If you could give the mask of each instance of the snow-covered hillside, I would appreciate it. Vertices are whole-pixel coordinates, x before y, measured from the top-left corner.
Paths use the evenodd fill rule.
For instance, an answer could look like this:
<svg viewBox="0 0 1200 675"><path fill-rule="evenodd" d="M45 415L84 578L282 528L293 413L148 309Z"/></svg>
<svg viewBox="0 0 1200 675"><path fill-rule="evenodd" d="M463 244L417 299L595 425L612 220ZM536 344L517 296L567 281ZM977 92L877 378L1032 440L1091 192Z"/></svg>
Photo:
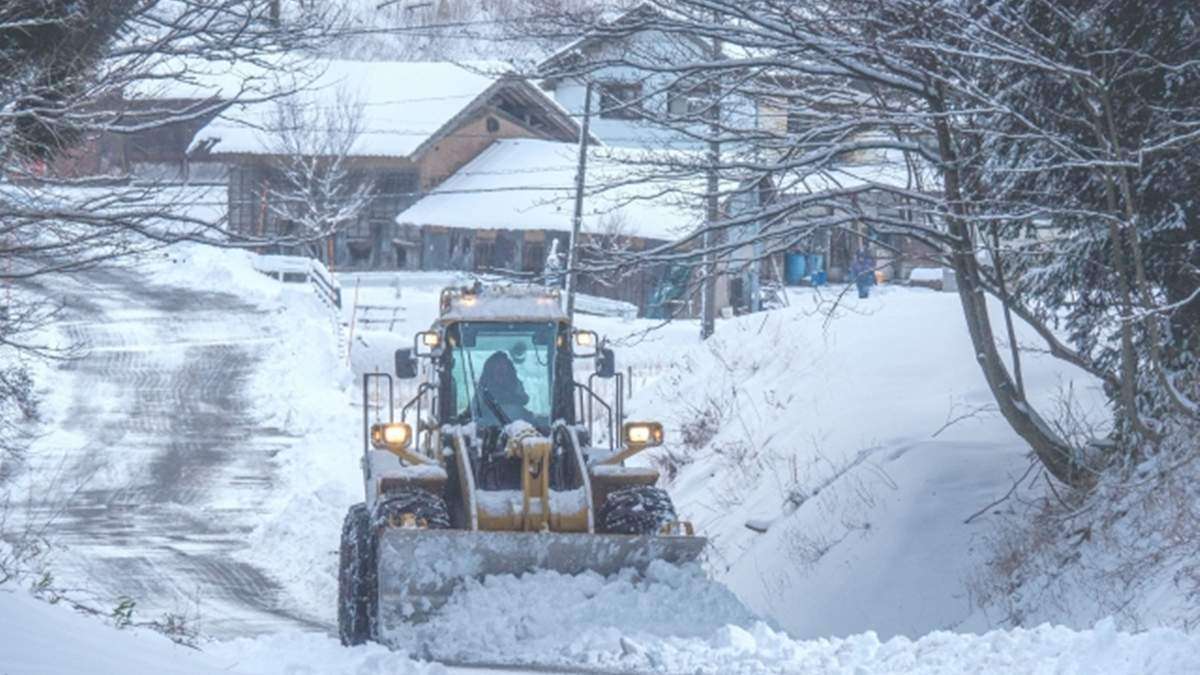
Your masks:
<svg viewBox="0 0 1200 675"><path fill-rule="evenodd" d="M643 392L629 407L633 415L668 422L668 445L655 453L655 463L676 474L670 485L679 507L715 543L709 563L715 574L755 609L799 638L864 632L915 637L940 628L986 629L989 621L972 607L971 581L989 552L985 542L993 530L984 508L1005 495L1030 466L1026 447L992 408L992 398L974 361L956 295L920 289L886 288L867 300L845 298L832 316L826 313L837 292L794 294L792 308L721 323L716 338L676 362L654 388ZM1093 379L1048 357L1025 355L1025 386L1034 405L1053 411L1069 394L1076 413L1105 421L1104 400Z"/></svg>

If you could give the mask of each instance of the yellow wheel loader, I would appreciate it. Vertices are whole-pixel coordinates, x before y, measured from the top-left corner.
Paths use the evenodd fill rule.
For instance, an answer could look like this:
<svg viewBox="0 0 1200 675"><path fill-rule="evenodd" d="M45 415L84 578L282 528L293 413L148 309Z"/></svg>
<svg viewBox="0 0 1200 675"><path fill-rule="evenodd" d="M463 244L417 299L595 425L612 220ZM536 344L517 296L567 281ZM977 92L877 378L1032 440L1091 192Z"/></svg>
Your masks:
<svg viewBox="0 0 1200 675"><path fill-rule="evenodd" d="M663 443L663 427L655 422L626 421L620 393L608 402L596 393L597 379L611 378L617 393L624 387L613 356L594 332L574 330L563 312L558 291L533 285L479 285L442 291L439 316L430 330L416 334L413 348L397 350L395 373L367 373L363 379L365 501L350 508L342 532L339 580L339 634L344 645L388 641L391 630L404 622L419 622L438 609L465 578L546 570L575 574L590 570L607 575L629 566L642 570L654 559L680 564L698 558L707 541L678 519L668 495L657 486L657 470L623 465L636 452ZM394 394L397 379L417 379L415 396L397 411ZM587 381L575 381L575 364L586 358L594 363Z"/></svg>

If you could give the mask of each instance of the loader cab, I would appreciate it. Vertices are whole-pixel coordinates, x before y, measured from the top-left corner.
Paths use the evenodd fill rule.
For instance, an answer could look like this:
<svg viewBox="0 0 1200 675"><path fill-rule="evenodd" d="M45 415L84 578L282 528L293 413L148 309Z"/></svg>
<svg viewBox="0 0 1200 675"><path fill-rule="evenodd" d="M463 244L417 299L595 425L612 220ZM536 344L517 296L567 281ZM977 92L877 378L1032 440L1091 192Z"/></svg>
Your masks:
<svg viewBox="0 0 1200 675"><path fill-rule="evenodd" d="M504 427L515 421L527 422L544 434L549 434L552 423L558 420L574 423L572 352L569 345L570 329L564 321L458 321L444 327L445 344L439 361L440 419L455 424L475 423L480 428Z"/></svg>
<svg viewBox="0 0 1200 675"><path fill-rule="evenodd" d="M616 371L613 354L595 332L574 328L563 310L559 290L525 286L478 286L442 290L439 315L429 330L416 334L412 348L397 350L395 375L401 379L421 379L414 398L399 411L402 423L415 411L416 426L412 436L414 450L430 453L455 453L451 437L459 433L471 438L471 451L483 461L494 454L505 455L510 432L527 426L552 442L555 453L578 446L584 455L610 456L617 451L624 422L622 396L609 403L595 391L596 380L612 380L612 390L624 392L622 374ZM575 381L576 360L590 360L594 366L584 382Z"/></svg>

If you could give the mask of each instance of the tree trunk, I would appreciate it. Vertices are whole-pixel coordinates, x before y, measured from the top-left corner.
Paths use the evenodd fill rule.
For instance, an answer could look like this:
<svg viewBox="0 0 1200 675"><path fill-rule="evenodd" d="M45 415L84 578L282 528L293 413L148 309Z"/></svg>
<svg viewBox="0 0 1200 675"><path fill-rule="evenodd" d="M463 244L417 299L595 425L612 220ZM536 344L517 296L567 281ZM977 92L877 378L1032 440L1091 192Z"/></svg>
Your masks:
<svg viewBox="0 0 1200 675"><path fill-rule="evenodd" d="M946 219L949 232L954 239L950 259L958 281L958 293L977 360L1001 413L1014 431L1029 444L1040 461L1057 480L1073 486L1085 486L1088 482L1088 475L1079 470L1070 447L1021 397L997 347L987 308L987 303L962 197L957 154L942 100L935 99L930 102L937 115L935 126L939 150L943 164L943 185L949 209Z"/></svg>

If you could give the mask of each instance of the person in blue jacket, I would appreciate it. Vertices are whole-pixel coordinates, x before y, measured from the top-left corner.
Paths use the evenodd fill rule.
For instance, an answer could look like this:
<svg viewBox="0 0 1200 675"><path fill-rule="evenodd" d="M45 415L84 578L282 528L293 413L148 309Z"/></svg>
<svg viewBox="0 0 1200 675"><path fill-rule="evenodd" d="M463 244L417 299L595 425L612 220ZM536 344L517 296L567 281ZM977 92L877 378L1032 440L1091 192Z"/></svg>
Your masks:
<svg viewBox="0 0 1200 675"><path fill-rule="evenodd" d="M875 284L875 260L864 246L858 250L850 267L851 277L856 285L859 298L869 298L870 288Z"/></svg>

